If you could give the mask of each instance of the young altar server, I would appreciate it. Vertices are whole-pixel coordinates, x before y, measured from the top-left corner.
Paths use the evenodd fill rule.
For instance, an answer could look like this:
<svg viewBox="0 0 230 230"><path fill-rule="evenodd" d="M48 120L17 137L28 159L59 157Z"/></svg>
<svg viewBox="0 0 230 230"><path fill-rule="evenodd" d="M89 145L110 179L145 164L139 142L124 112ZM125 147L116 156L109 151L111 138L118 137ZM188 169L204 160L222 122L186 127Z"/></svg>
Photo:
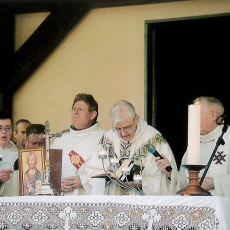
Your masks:
<svg viewBox="0 0 230 230"><path fill-rule="evenodd" d="M19 195L19 171L14 171L14 162L17 160L18 156L18 149L16 145L11 141L12 133L13 132L12 127L13 121L12 123L12 118L8 113L1 111L0 112L0 159L1 157L0 166L0 196L15 196Z"/></svg>

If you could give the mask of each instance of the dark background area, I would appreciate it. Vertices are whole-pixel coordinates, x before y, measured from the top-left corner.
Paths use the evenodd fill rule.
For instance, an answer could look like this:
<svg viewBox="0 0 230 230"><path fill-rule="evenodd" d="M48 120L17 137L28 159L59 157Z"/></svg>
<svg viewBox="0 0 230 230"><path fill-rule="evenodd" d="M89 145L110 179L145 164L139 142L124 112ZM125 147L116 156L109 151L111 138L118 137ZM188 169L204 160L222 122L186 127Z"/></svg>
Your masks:
<svg viewBox="0 0 230 230"><path fill-rule="evenodd" d="M148 27L147 50L147 76L148 86L147 93L148 97L147 101L148 107L148 122L150 122L153 108L151 108L151 100L155 100L156 105L155 109L156 113L156 123L155 127L160 131L169 143L172 149L178 165L179 166L183 155L187 148L188 112L188 105L193 103L194 99L199 96L213 96L218 98L224 104L225 110L225 114L229 114L230 108L229 96L230 94L230 85L229 81L230 75L229 71L230 37L228 30L230 23L230 16L225 16L204 18L156 23L150 23ZM153 92L152 85L152 79L155 74L154 86L155 84L155 99L151 96ZM229 125L229 115L226 120Z"/></svg>

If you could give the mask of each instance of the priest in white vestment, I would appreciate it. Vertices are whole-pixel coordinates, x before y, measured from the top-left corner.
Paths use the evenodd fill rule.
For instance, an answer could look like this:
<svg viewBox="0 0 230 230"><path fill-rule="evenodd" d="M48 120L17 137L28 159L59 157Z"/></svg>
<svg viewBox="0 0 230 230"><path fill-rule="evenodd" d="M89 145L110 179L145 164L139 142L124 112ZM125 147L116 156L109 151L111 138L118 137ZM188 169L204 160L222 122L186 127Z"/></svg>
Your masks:
<svg viewBox="0 0 230 230"><path fill-rule="evenodd" d="M175 184L173 180L177 177L177 168L173 154L169 145L159 131L147 124L147 122L142 119L136 114L135 109L132 104L123 100L114 105L111 110L111 120L113 128L104 135L100 142L100 144L107 154L107 159L104 161L106 173L111 173L112 170L116 179L111 180L107 183L104 194L111 195L164 195L175 194ZM141 184L139 184L132 180L132 181L125 180L121 183L120 177L117 181L117 174L111 165L113 159L119 159L119 167L128 160L133 162L141 168L136 174L142 177ZM167 157L170 162L163 166L165 168L171 164L172 166L172 170L170 173L171 181L165 173L163 173L158 169L155 156L147 150L146 144L152 144L163 157Z"/></svg>
<svg viewBox="0 0 230 230"><path fill-rule="evenodd" d="M224 128L222 117L224 113L224 109L223 105L217 98L213 97L206 96L202 96L194 99L194 104L200 105L201 112L200 127L200 165L207 165L216 146L217 141L222 134L223 126ZM223 135L223 145L219 146L201 185L202 188L208 191L213 195L226 197L230 196L230 162L229 158L230 150L230 131L227 125L227 131ZM178 175L178 180L174 182L176 182L178 191L188 186L188 171L185 167L181 166ZM187 165L187 150L182 159L181 165ZM205 169L201 169L199 173L199 177L202 178ZM167 162L166 158L163 160L159 160L158 165L160 161Z"/></svg>
<svg viewBox="0 0 230 230"><path fill-rule="evenodd" d="M194 104L199 104L201 107L201 122L200 149L200 165L207 165L215 147L218 139L221 136L224 124L222 124L220 116L224 114L224 109L223 105L217 98L213 97L199 97L194 100ZM223 134L224 145L220 145L217 150L205 177L202 183L201 187L209 191L212 195L223 196L230 196L230 161L229 157L230 151L230 129L228 128L226 133ZM188 180L188 175L187 170L183 167L181 167L179 172L178 185L178 190L179 190L187 186ZM181 165L186 165L187 151L183 157ZM201 178L203 174L205 169L200 171L199 176Z"/></svg>
<svg viewBox="0 0 230 230"><path fill-rule="evenodd" d="M105 131L102 129L97 121L98 113L98 104L95 100L92 95L88 94L78 94L73 101L71 119L72 117L72 124L70 127L70 131L63 134L60 138L56 138L53 143L51 149L62 149L62 173L61 188L65 195L87 195L91 194L92 184L92 180L91 176L96 175L101 168L101 164L98 160L97 156L98 150L98 143Z"/></svg>

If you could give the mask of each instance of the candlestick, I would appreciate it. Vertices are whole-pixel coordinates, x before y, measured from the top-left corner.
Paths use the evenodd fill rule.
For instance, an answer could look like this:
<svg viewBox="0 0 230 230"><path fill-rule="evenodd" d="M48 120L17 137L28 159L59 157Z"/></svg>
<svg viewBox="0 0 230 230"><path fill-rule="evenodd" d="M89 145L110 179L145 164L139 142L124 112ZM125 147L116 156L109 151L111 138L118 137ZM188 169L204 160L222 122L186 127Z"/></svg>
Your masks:
<svg viewBox="0 0 230 230"><path fill-rule="evenodd" d="M190 195L196 196L194 195L201 196L210 196L211 194L210 192L202 188L201 187L199 183L198 184L199 177L198 175L200 170L206 167L205 165L182 165L182 166L187 168L188 169L189 177L188 176L189 181L188 186L185 188L184 188L177 192L177 194L188 196L192 196Z"/></svg>
<svg viewBox="0 0 230 230"><path fill-rule="evenodd" d="M98 155L99 159L106 159L107 158L107 154L103 147L101 146L99 146L99 150Z"/></svg>
<svg viewBox="0 0 230 230"><path fill-rule="evenodd" d="M200 105L189 105L188 112L188 141L187 160L187 164L190 165L199 165L200 163Z"/></svg>
<svg viewBox="0 0 230 230"><path fill-rule="evenodd" d="M123 167L122 170L122 174L125 175L130 175L130 168L128 167Z"/></svg>
<svg viewBox="0 0 230 230"><path fill-rule="evenodd" d="M142 176L140 175L133 175L133 179L136 184L141 184L142 182Z"/></svg>
<svg viewBox="0 0 230 230"><path fill-rule="evenodd" d="M119 159L115 157L110 159L110 164L113 166L118 166L119 162Z"/></svg>

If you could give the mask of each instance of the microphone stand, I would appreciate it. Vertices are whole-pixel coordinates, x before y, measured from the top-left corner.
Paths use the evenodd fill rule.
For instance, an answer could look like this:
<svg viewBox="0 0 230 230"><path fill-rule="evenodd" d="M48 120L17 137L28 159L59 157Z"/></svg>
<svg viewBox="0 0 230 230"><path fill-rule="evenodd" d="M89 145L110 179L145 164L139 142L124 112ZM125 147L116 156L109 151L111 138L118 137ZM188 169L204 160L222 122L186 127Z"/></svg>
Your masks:
<svg viewBox="0 0 230 230"><path fill-rule="evenodd" d="M220 145L224 145L225 143L223 139L224 132L225 134L228 128L228 126L224 120L224 123L218 123L220 124L224 124L222 131L222 132L221 136L218 139L216 143L216 145L211 156L207 165L203 174L199 183L200 185L201 186L206 175L209 168L214 157L217 150ZM226 115L222 118L224 118L228 115ZM219 118L218 116L217 121Z"/></svg>

